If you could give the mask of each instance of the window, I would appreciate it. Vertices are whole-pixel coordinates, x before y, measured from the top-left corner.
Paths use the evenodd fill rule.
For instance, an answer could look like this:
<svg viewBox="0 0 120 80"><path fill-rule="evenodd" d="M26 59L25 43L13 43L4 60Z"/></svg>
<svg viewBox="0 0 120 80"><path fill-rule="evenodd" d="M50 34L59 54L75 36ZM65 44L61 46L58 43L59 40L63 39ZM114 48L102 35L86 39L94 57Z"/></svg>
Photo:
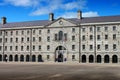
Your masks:
<svg viewBox="0 0 120 80"><path fill-rule="evenodd" d="M33 51L35 51L35 46L33 44Z"/></svg>
<svg viewBox="0 0 120 80"><path fill-rule="evenodd" d="M85 39L85 35L83 35L82 38L83 42Z"/></svg>
<svg viewBox="0 0 120 80"><path fill-rule="evenodd" d="M7 38L5 38L5 42L7 43Z"/></svg>
<svg viewBox="0 0 120 80"><path fill-rule="evenodd" d="M10 38L10 42L12 43L13 42L13 38Z"/></svg>
<svg viewBox="0 0 120 80"><path fill-rule="evenodd" d="M116 40L116 34L113 34L113 40Z"/></svg>
<svg viewBox="0 0 120 80"><path fill-rule="evenodd" d="M22 31L22 35L24 35L24 31Z"/></svg>
<svg viewBox="0 0 120 80"><path fill-rule="evenodd" d="M22 36L21 41L22 42L24 42L24 38Z"/></svg>
<svg viewBox="0 0 120 80"><path fill-rule="evenodd" d="M18 43L18 38L16 38L16 43Z"/></svg>
<svg viewBox="0 0 120 80"><path fill-rule="evenodd" d="M18 31L16 31L16 35L18 35Z"/></svg>
<svg viewBox="0 0 120 80"><path fill-rule="evenodd" d="M0 31L0 36L2 36L2 31Z"/></svg>
<svg viewBox="0 0 120 80"><path fill-rule="evenodd" d="M90 32L93 32L93 28L91 26L90 28Z"/></svg>
<svg viewBox="0 0 120 80"><path fill-rule="evenodd" d="M39 37L39 42L41 42L41 37Z"/></svg>
<svg viewBox="0 0 120 80"><path fill-rule="evenodd" d="M13 31L11 31L11 37L13 35Z"/></svg>
<svg viewBox="0 0 120 80"><path fill-rule="evenodd" d="M72 41L75 41L75 36L72 36Z"/></svg>
<svg viewBox="0 0 120 80"><path fill-rule="evenodd" d="M2 38L0 38L0 43L2 43Z"/></svg>
<svg viewBox="0 0 120 80"><path fill-rule="evenodd" d="M108 35L105 35L105 40L109 39L108 38Z"/></svg>
<svg viewBox="0 0 120 80"><path fill-rule="evenodd" d="M107 30L108 32L108 27L104 27L106 32Z"/></svg>
<svg viewBox="0 0 120 80"><path fill-rule="evenodd" d="M50 55L47 55L47 60L51 59L50 58Z"/></svg>
<svg viewBox="0 0 120 80"><path fill-rule="evenodd" d="M23 51L23 46L21 46L21 51Z"/></svg>
<svg viewBox="0 0 120 80"><path fill-rule="evenodd" d="M65 33L64 36L64 40L67 41L67 33Z"/></svg>
<svg viewBox="0 0 120 80"><path fill-rule="evenodd" d="M29 51L29 46L27 46L27 51Z"/></svg>
<svg viewBox="0 0 120 80"><path fill-rule="evenodd" d="M99 32L100 31L100 27L97 27L97 31Z"/></svg>
<svg viewBox="0 0 120 80"><path fill-rule="evenodd" d="M15 46L15 51L18 51L18 46Z"/></svg>
<svg viewBox="0 0 120 80"><path fill-rule="evenodd" d="M90 45L90 50L93 50L93 45Z"/></svg>
<svg viewBox="0 0 120 80"><path fill-rule="evenodd" d="M105 45L105 50L108 50L108 44Z"/></svg>
<svg viewBox="0 0 120 80"><path fill-rule="evenodd" d="M85 32L85 28L82 28L82 32Z"/></svg>
<svg viewBox="0 0 120 80"><path fill-rule="evenodd" d="M29 42L29 37L27 37L27 42Z"/></svg>
<svg viewBox="0 0 120 80"><path fill-rule="evenodd" d="M5 36L9 35L8 34L7 30L5 33Z"/></svg>
<svg viewBox="0 0 120 80"><path fill-rule="evenodd" d="M39 45L39 51L41 51L41 45Z"/></svg>
<svg viewBox="0 0 120 80"><path fill-rule="evenodd" d="M41 30L39 30L39 34L41 34Z"/></svg>
<svg viewBox="0 0 120 80"><path fill-rule="evenodd" d="M2 50L2 46L0 46L0 52Z"/></svg>
<svg viewBox="0 0 120 80"><path fill-rule="evenodd" d="M56 33L55 36L55 42L57 39L58 35Z"/></svg>
<svg viewBox="0 0 120 80"><path fill-rule="evenodd" d="M48 28L47 33L50 33L50 30Z"/></svg>
<svg viewBox="0 0 120 80"><path fill-rule="evenodd" d="M29 35L30 31L28 29L27 31L27 35Z"/></svg>
<svg viewBox="0 0 120 80"><path fill-rule="evenodd" d="M5 46L5 51L7 51L7 46Z"/></svg>
<svg viewBox="0 0 120 80"><path fill-rule="evenodd" d="M47 50L50 50L50 46L48 44L47 46Z"/></svg>
<svg viewBox="0 0 120 80"><path fill-rule="evenodd" d="M75 50L75 45L72 45L72 50Z"/></svg>
<svg viewBox="0 0 120 80"><path fill-rule="evenodd" d="M82 49L85 50L85 45L82 45Z"/></svg>
<svg viewBox="0 0 120 80"><path fill-rule="evenodd" d="M100 50L100 45L97 45L97 49Z"/></svg>
<svg viewBox="0 0 120 80"><path fill-rule="evenodd" d="M36 41L34 36L33 38L33 42L35 42Z"/></svg>
<svg viewBox="0 0 120 80"><path fill-rule="evenodd" d="M75 33L75 28L72 28L72 32Z"/></svg>
<svg viewBox="0 0 120 80"><path fill-rule="evenodd" d="M113 50L116 50L116 44L113 44Z"/></svg>
<svg viewBox="0 0 120 80"><path fill-rule="evenodd" d="M10 51L12 51L12 46L10 46Z"/></svg>
<svg viewBox="0 0 120 80"><path fill-rule="evenodd" d="M100 40L100 35L97 35L97 40Z"/></svg>
<svg viewBox="0 0 120 80"><path fill-rule="evenodd" d="M90 35L90 40L93 40L93 35Z"/></svg>
<svg viewBox="0 0 120 80"><path fill-rule="evenodd" d="M63 31L59 31L59 39L60 41L63 40Z"/></svg>
<svg viewBox="0 0 120 80"><path fill-rule="evenodd" d="M116 26L113 26L113 31L116 31Z"/></svg>
<svg viewBox="0 0 120 80"><path fill-rule="evenodd" d="M33 30L33 35L35 35L35 30Z"/></svg>
<svg viewBox="0 0 120 80"><path fill-rule="evenodd" d="M75 58L75 55L72 55L72 60L76 59Z"/></svg>
<svg viewBox="0 0 120 80"><path fill-rule="evenodd" d="M50 36L47 37L47 42L50 42Z"/></svg>

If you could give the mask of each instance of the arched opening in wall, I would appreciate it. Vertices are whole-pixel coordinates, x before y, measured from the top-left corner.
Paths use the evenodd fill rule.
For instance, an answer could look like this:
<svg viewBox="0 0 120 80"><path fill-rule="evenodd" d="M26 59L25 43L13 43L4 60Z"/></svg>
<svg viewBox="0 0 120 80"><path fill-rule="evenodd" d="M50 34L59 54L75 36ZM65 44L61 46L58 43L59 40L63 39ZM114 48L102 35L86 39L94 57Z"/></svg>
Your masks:
<svg viewBox="0 0 120 80"><path fill-rule="evenodd" d="M9 61L13 61L13 56L11 54L9 57Z"/></svg>
<svg viewBox="0 0 120 80"><path fill-rule="evenodd" d="M101 55L97 55L97 63L101 63Z"/></svg>
<svg viewBox="0 0 120 80"><path fill-rule="evenodd" d="M104 63L109 63L109 55L105 55L104 58Z"/></svg>
<svg viewBox="0 0 120 80"><path fill-rule="evenodd" d="M38 55L38 62L43 62L42 57L42 55Z"/></svg>
<svg viewBox="0 0 120 80"><path fill-rule="evenodd" d="M4 61L6 61L7 63L8 57L5 53L4 57Z"/></svg>
<svg viewBox="0 0 120 80"><path fill-rule="evenodd" d="M32 55L32 62L35 62L36 60L36 56L34 55Z"/></svg>
<svg viewBox="0 0 120 80"><path fill-rule="evenodd" d="M86 55L82 55L82 63L86 63Z"/></svg>
<svg viewBox="0 0 120 80"><path fill-rule="evenodd" d="M29 55L26 55L26 62L29 62L30 58Z"/></svg>
<svg viewBox="0 0 120 80"><path fill-rule="evenodd" d="M15 55L15 62L19 61L18 60L18 55Z"/></svg>
<svg viewBox="0 0 120 80"><path fill-rule="evenodd" d="M58 55L58 62L63 62L63 54L61 53L59 54Z"/></svg>
<svg viewBox="0 0 120 80"><path fill-rule="evenodd" d="M89 58L89 63L93 63L94 62L94 58L93 55L90 55Z"/></svg>
<svg viewBox="0 0 120 80"><path fill-rule="evenodd" d="M20 61L23 62L24 62L24 55L21 55L20 57Z"/></svg>
<svg viewBox="0 0 120 80"><path fill-rule="evenodd" d="M2 55L0 55L0 61L2 61Z"/></svg>
<svg viewBox="0 0 120 80"><path fill-rule="evenodd" d="M113 55L112 58L112 63L118 63L118 59L117 55Z"/></svg>

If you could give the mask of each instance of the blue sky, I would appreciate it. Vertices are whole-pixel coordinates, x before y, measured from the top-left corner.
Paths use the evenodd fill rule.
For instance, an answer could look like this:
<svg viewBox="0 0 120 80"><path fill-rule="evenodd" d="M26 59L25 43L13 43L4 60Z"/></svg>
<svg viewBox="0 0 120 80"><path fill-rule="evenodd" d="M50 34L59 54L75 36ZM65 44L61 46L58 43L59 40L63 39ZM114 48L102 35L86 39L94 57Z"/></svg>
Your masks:
<svg viewBox="0 0 120 80"><path fill-rule="evenodd" d="M42 20L46 20L50 17L47 15L51 12L53 12L55 14L55 18L63 17L66 18L72 18L76 17L77 13L77 10L81 10L83 12L83 16L86 17L104 16L116 15L120 15L120 0L0 0L0 17L4 16L7 17L7 22L16 22L25 21Z"/></svg>

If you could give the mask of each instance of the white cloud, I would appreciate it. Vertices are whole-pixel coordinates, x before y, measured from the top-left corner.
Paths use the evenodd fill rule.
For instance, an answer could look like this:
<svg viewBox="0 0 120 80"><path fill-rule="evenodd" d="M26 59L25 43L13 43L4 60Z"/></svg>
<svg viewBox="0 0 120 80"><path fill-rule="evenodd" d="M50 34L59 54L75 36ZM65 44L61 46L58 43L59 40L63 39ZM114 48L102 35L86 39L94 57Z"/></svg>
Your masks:
<svg viewBox="0 0 120 80"><path fill-rule="evenodd" d="M77 12L67 12L64 14L57 17L60 18L58 17L68 18L77 18ZM96 12L88 11L90 12L86 12L82 13L82 17L94 17L99 16L98 12Z"/></svg>

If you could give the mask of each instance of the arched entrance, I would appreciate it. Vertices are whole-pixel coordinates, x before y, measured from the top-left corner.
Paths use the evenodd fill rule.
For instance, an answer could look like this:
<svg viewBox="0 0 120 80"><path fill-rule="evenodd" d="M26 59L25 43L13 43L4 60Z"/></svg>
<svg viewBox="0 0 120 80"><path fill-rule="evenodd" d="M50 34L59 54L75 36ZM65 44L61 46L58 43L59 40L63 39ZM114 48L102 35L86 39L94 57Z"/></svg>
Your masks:
<svg viewBox="0 0 120 80"><path fill-rule="evenodd" d="M11 54L9 57L9 61L13 61L13 56Z"/></svg>
<svg viewBox="0 0 120 80"><path fill-rule="evenodd" d="M93 55L90 55L89 58L89 63L93 63L94 62L94 58Z"/></svg>
<svg viewBox="0 0 120 80"><path fill-rule="evenodd" d="M21 55L20 57L20 61L23 62L24 62L24 55Z"/></svg>
<svg viewBox="0 0 120 80"><path fill-rule="evenodd" d="M97 55L97 63L101 63L101 55Z"/></svg>
<svg viewBox="0 0 120 80"><path fill-rule="evenodd" d="M82 63L86 63L86 55L82 55Z"/></svg>
<svg viewBox="0 0 120 80"><path fill-rule="evenodd" d="M38 55L38 62L43 62L42 57L42 55Z"/></svg>
<svg viewBox="0 0 120 80"><path fill-rule="evenodd" d="M0 61L2 61L2 55L0 55Z"/></svg>
<svg viewBox="0 0 120 80"><path fill-rule="evenodd" d="M30 55L26 55L26 62L29 62L30 57L28 56Z"/></svg>
<svg viewBox="0 0 120 80"><path fill-rule="evenodd" d="M55 51L55 61L62 62L67 60L67 53L66 48L62 46L58 46Z"/></svg>
<svg viewBox="0 0 120 80"><path fill-rule="evenodd" d="M15 62L19 61L18 60L18 55L15 55Z"/></svg>
<svg viewBox="0 0 120 80"><path fill-rule="evenodd" d="M118 63L118 59L117 55L113 55L112 58L112 63Z"/></svg>
<svg viewBox="0 0 120 80"><path fill-rule="evenodd" d="M32 62L35 62L36 60L36 56L34 55L32 55Z"/></svg>
<svg viewBox="0 0 120 80"><path fill-rule="evenodd" d="M109 63L109 55L105 55L104 58L104 63Z"/></svg>

